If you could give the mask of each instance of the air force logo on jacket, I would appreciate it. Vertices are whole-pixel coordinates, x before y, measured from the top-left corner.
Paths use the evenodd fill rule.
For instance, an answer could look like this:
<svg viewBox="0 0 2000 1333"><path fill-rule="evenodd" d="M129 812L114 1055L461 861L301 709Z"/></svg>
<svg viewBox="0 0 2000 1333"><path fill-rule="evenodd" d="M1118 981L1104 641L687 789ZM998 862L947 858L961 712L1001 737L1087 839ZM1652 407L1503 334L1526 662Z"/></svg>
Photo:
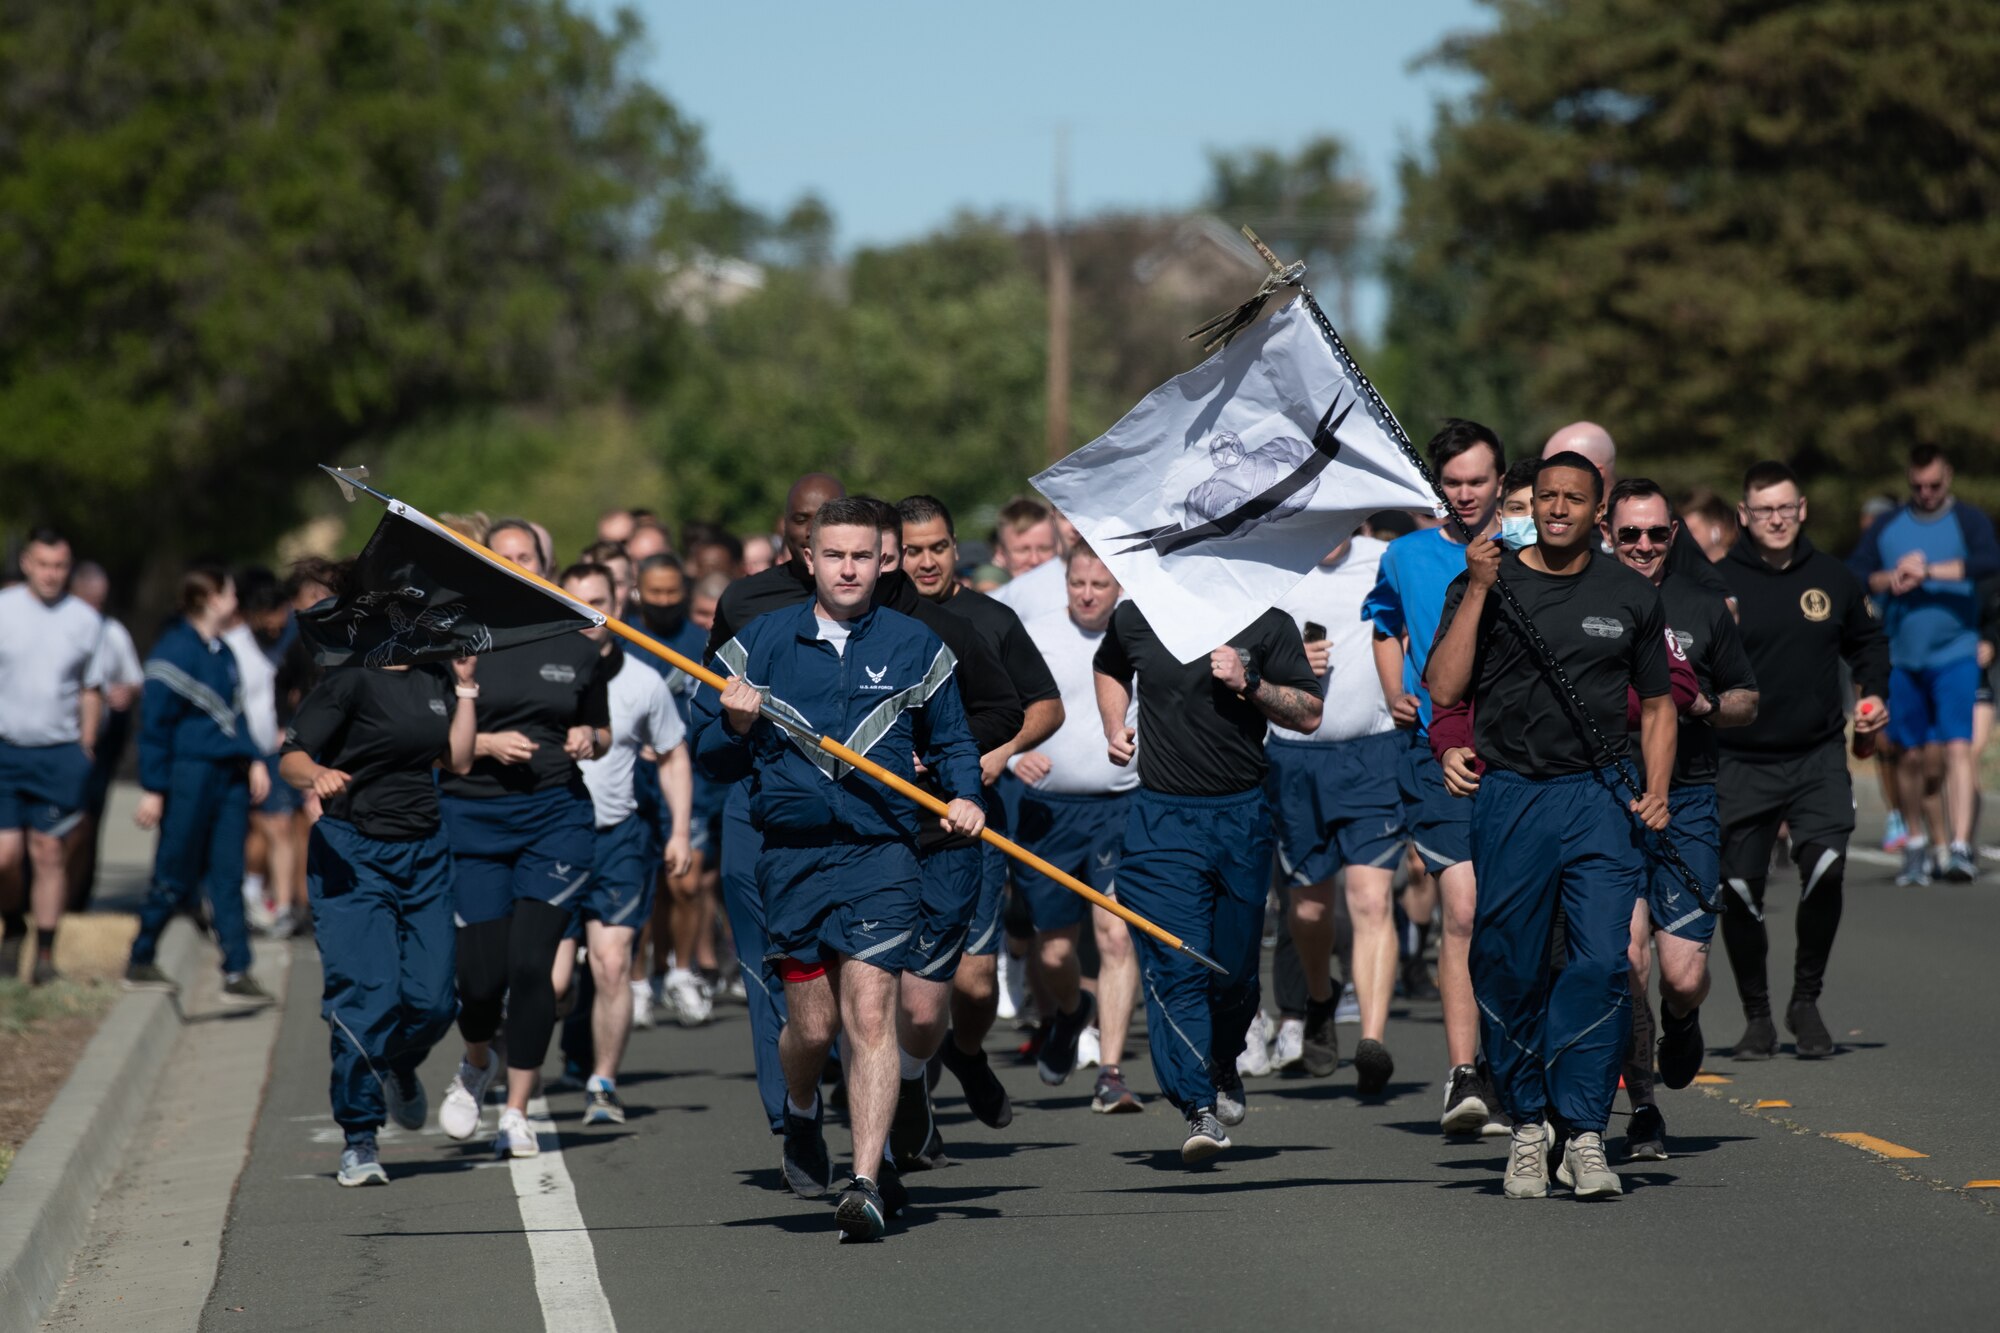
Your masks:
<svg viewBox="0 0 2000 1333"><path fill-rule="evenodd" d="M979 758L952 673L957 661L943 643L922 623L886 608L870 609L852 621L844 655L819 638L811 602L759 616L716 652L709 665L726 676L741 676L762 693L768 712L806 732L828 736L906 779L915 778L913 754L920 754L951 797L980 800ZM692 725L696 763L716 782L750 779L752 821L765 833L895 838L912 837L924 815L916 805L821 750L806 736L761 717L745 737L731 731L721 714L718 691L702 684L694 696Z"/></svg>

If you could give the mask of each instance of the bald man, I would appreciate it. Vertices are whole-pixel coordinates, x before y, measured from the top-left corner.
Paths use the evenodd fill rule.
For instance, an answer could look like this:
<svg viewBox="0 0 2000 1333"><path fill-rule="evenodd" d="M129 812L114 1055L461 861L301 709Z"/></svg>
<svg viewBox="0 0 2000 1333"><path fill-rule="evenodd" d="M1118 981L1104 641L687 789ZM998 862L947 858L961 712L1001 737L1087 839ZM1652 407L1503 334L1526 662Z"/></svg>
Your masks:
<svg viewBox="0 0 2000 1333"><path fill-rule="evenodd" d="M1608 495L1617 482L1615 440L1605 428L1594 422L1583 420L1564 425L1549 437L1540 455L1544 460L1565 452L1579 454L1591 462L1602 478L1602 494ZM1701 546L1686 524L1679 524L1671 541L1663 575L1674 575L1726 600L1734 612L1736 604L1732 591L1715 570ZM1605 555L1616 555L1607 543L1600 548Z"/></svg>

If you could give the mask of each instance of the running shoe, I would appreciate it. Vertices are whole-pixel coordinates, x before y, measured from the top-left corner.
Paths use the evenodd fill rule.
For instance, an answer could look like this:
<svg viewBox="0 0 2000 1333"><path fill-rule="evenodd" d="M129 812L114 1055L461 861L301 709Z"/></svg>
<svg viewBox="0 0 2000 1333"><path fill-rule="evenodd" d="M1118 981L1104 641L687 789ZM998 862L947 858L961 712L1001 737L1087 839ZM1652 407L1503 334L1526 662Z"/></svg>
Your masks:
<svg viewBox="0 0 2000 1333"><path fill-rule="evenodd" d="M1058 1012L1051 1021L1037 1060L1037 1070L1042 1082L1049 1086L1061 1086L1076 1069L1077 1047L1083 1031L1094 1017L1094 1000L1089 992L1079 991L1077 1008L1069 1014Z"/></svg>
<svg viewBox="0 0 2000 1333"><path fill-rule="evenodd" d="M451 1139L462 1141L471 1138L478 1130L483 1102L502 1065L496 1050L489 1048L488 1064L483 1069L462 1060L440 1106L440 1125Z"/></svg>
<svg viewBox="0 0 2000 1333"><path fill-rule="evenodd" d="M37 987L53 984L64 979L50 958L37 957L32 966L30 984Z"/></svg>
<svg viewBox="0 0 2000 1333"><path fill-rule="evenodd" d="M786 1105L781 1154L781 1172L788 1187L800 1198L811 1199L822 1197L831 1188L833 1167L823 1134L824 1100L820 1099L812 1117L799 1116Z"/></svg>
<svg viewBox="0 0 2000 1333"><path fill-rule="evenodd" d="M736 975L732 977L722 991L722 997L736 1004L747 1004L747 984L740 969Z"/></svg>
<svg viewBox="0 0 2000 1333"><path fill-rule="evenodd" d="M695 973L687 969L675 968L667 973L666 986L669 1006L674 1012L680 1026L690 1028L702 1026L712 1017L713 1002L700 983Z"/></svg>
<svg viewBox="0 0 2000 1333"><path fill-rule="evenodd" d="M1775 1027L1769 1014L1750 1016L1742 1036L1729 1053L1732 1059L1745 1061L1770 1059L1775 1054L1777 1042Z"/></svg>
<svg viewBox="0 0 2000 1333"><path fill-rule="evenodd" d="M1425 960L1418 955L1405 960L1400 970L1399 989L1405 998L1412 1001L1431 1002L1439 1000L1441 996Z"/></svg>
<svg viewBox="0 0 2000 1333"><path fill-rule="evenodd" d="M372 1138L350 1144L343 1150L336 1178L341 1187L355 1187L390 1184L389 1177L379 1161L376 1142Z"/></svg>
<svg viewBox="0 0 2000 1333"><path fill-rule="evenodd" d="M941 1050L944 1065L952 1072L961 1085L969 1108L978 1120L991 1128L1003 1128L1012 1122L1011 1101L1005 1088L992 1070L985 1050L968 1055L958 1048L954 1038L948 1034Z"/></svg>
<svg viewBox="0 0 2000 1333"><path fill-rule="evenodd" d="M1385 1090L1394 1071L1393 1057L1381 1041L1364 1037L1356 1048L1353 1056L1358 1092L1363 1097L1379 1097Z"/></svg>
<svg viewBox="0 0 2000 1333"><path fill-rule="evenodd" d="M1819 1012L1815 1000L1795 998L1787 1008L1786 1028L1795 1036L1797 1056L1803 1059L1813 1059L1831 1056L1835 1049L1834 1041Z"/></svg>
<svg viewBox="0 0 2000 1333"><path fill-rule="evenodd" d="M274 914L268 932L270 938L280 941L288 940L298 933L298 921L291 908L285 907L277 910Z"/></svg>
<svg viewBox="0 0 2000 1333"><path fill-rule="evenodd" d="M876 1181L888 1218L893 1219L903 1216L910 1203L908 1191L901 1179L901 1172L892 1162L884 1160L879 1166Z"/></svg>
<svg viewBox="0 0 2000 1333"><path fill-rule="evenodd" d="M1661 1036L1658 1043L1658 1066L1661 1082L1672 1091L1687 1087L1699 1072L1705 1048L1698 1007L1682 1018L1676 1019L1663 1003L1660 1016Z"/></svg>
<svg viewBox="0 0 2000 1333"><path fill-rule="evenodd" d="M1663 1115L1655 1105L1645 1104L1633 1108L1627 1127L1625 1154L1625 1161L1666 1161L1669 1155L1665 1143L1665 1128Z"/></svg>
<svg viewBox="0 0 2000 1333"><path fill-rule="evenodd" d="M898 1166L907 1170L927 1170L932 1163L925 1159L936 1132L931 1101L925 1078L921 1076L900 1080L897 1101L888 1136L889 1154Z"/></svg>
<svg viewBox="0 0 2000 1333"><path fill-rule="evenodd" d="M227 977L220 993L221 1002L227 1005L246 1007L274 1004L274 997L253 978L246 973Z"/></svg>
<svg viewBox="0 0 2000 1333"><path fill-rule="evenodd" d="M1287 1016L1279 1022L1277 1034L1271 1050L1270 1060L1273 1071L1284 1072L1299 1067L1304 1059L1305 1027L1303 1020Z"/></svg>
<svg viewBox="0 0 2000 1333"><path fill-rule="evenodd" d="M646 980L630 982L633 1010L632 1025L634 1029L651 1029L654 1025L653 996L651 987Z"/></svg>
<svg viewBox="0 0 2000 1333"><path fill-rule="evenodd" d="M1269 1016L1260 1009L1251 1022L1245 1037L1245 1044L1235 1063L1237 1072L1242 1076L1259 1077L1268 1075L1271 1071L1269 1044L1271 1037L1275 1032L1275 1026Z"/></svg>
<svg viewBox="0 0 2000 1333"><path fill-rule="evenodd" d="M1099 1028L1093 1024L1085 1028L1079 1039L1075 1067L1079 1070L1096 1067L1101 1063L1101 1036Z"/></svg>
<svg viewBox="0 0 2000 1333"><path fill-rule="evenodd" d="M1445 1134L1460 1135L1481 1134L1497 1108L1490 1102L1477 1065L1465 1064L1455 1067L1450 1071L1440 1124Z"/></svg>
<svg viewBox="0 0 2000 1333"><path fill-rule="evenodd" d="M522 1111L508 1106L501 1112L494 1147L494 1157L503 1159L536 1157L540 1152L538 1136Z"/></svg>
<svg viewBox="0 0 2000 1333"><path fill-rule="evenodd" d="M123 989L130 991L149 991L171 993L178 992L178 986L164 970L152 963L129 965L121 982Z"/></svg>
<svg viewBox="0 0 2000 1333"><path fill-rule="evenodd" d="M1904 846L1902 867L1895 879L1897 887L1915 887L1928 886L1931 882L1931 874L1929 850L1926 839L1912 835Z"/></svg>
<svg viewBox="0 0 2000 1333"><path fill-rule="evenodd" d="M1242 1123L1247 1114L1247 1098L1240 1075L1231 1074L1218 1082L1214 1112L1216 1117L1223 1125L1233 1127Z"/></svg>
<svg viewBox="0 0 2000 1333"><path fill-rule="evenodd" d="M864 1176L856 1176L846 1191L841 1194L836 1209L836 1220L842 1242L863 1242L880 1240L886 1233L889 1214L881 1192L875 1182Z"/></svg>
<svg viewBox="0 0 2000 1333"><path fill-rule="evenodd" d="M1899 811L1891 810L1886 817L1881 849L1887 853L1898 853L1904 850L1908 841L1908 830L1904 819Z"/></svg>
<svg viewBox="0 0 2000 1333"><path fill-rule="evenodd" d="M586 1126L626 1123L626 1113L613 1085L607 1080L593 1076L585 1089L585 1107L581 1122Z"/></svg>
<svg viewBox="0 0 2000 1333"><path fill-rule="evenodd" d="M1180 1153L1184 1163L1191 1164L1206 1160L1233 1146L1214 1110L1201 1106L1187 1116L1188 1133Z"/></svg>
<svg viewBox="0 0 2000 1333"><path fill-rule="evenodd" d="M1092 1112L1103 1114L1129 1113L1142 1111L1144 1107L1140 1098L1128 1088L1117 1068L1102 1068L1097 1078L1091 1108Z"/></svg>
<svg viewBox="0 0 2000 1333"><path fill-rule="evenodd" d="M1555 1176L1562 1184L1571 1187L1577 1199L1612 1197L1622 1194L1622 1185L1617 1173L1609 1166L1601 1133L1586 1131L1573 1136L1567 1142Z"/></svg>
<svg viewBox="0 0 2000 1333"><path fill-rule="evenodd" d="M1357 993L1352 982L1346 982L1342 987L1335 1013L1335 1022L1344 1025L1357 1025L1362 1022Z"/></svg>
<svg viewBox="0 0 2000 1333"><path fill-rule="evenodd" d="M1327 1007L1321 1014L1313 1012L1319 1006L1309 1006L1308 1017L1303 1025L1301 1062L1307 1075L1316 1078L1327 1077L1336 1071L1340 1062L1338 1033L1332 1006Z"/></svg>
<svg viewBox="0 0 2000 1333"><path fill-rule="evenodd" d="M1957 883L1970 883L1978 877L1980 870L1977 860L1970 845L1965 843L1952 843L1943 861L1942 876L1947 881Z"/></svg>
<svg viewBox="0 0 2000 1333"><path fill-rule="evenodd" d="M1026 961L1009 955L1003 959L999 972L999 984L997 990L997 1018L1010 1021L1019 1017L1026 1005Z"/></svg>
<svg viewBox="0 0 2000 1333"><path fill-rule="evenodd" d="M1508 1158L1503 1179L1505 1197L1518 1199L1547 1197L1549 1190L1548 1150L1550 1141L1546 1127L1539 1123L1516 1126L1511 1133Z"/></svg>
<svg viewBox="0 0 2000 1333"><path fill-rule="evenodd" d="M1481 1097L1489 1108L1487 1121L1478 1132L1484 1137L1505 1137L1511 1132L1512 1122L1501 1109L1501 1103L1489 1063L1483 1054L1475 1061ZM1550 1142L1555 1142L1552 1130L1548 1135Z"/></svg>
<svg viewBox="0 0 2000 1333"><path fill-rule="evenodd" d="M416 1072L402 1073L392 1071L380 1081L389 1118L402 1129L413 1132L421 1130L426 1122L428 1111L427 1093Z"/></svg>

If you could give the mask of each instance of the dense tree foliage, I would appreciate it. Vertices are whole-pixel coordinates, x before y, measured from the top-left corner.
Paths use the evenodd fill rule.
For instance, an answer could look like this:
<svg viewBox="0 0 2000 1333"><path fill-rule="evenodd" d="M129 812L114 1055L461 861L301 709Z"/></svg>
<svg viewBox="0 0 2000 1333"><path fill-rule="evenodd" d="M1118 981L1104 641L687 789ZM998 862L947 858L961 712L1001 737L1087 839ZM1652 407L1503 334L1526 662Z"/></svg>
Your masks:
<svg viewBox="0 0 2000 1333"><path fill-rule="evenodd" d="M1476 91L1443 114L1424 160L1408 164L1387 369L1412 424L1448 413L1487 412L1531 446L1560 421L1586 415L1607 424L1637 463L1667 479L1729 486L1757 456L1789 457L1843 511L1860 489L1896 488L1904 448L1915 441L1943 443L1989 474L2000 461L2000 320L2000 8L1973 0L1493 0L1500 21L1491 32L1449 40L1434 58L1477 79Z"/></svg>

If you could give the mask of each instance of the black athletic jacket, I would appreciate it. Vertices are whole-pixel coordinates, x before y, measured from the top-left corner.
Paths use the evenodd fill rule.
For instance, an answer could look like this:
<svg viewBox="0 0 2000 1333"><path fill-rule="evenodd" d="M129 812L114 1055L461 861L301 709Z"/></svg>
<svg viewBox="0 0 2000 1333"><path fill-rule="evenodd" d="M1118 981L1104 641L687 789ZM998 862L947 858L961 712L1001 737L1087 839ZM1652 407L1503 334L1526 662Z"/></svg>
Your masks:
<svg viewBox="0 0 2000 1333"><path fill-rule="evenodd" d="M1862 694L1888 697L1889 649L1864 586L1841 561L1817 549L1801 534L1791 565L1781 571L1765 563L1746 532L1716 566L1738 602L1739 628L1757 680L1760 697L1757 720L1747 727L1719 730L1715 736L1723 752L1734 758L1780 757L1809 751L1843 734L1848 703L1839 662L1845 659Z"/></svg>

